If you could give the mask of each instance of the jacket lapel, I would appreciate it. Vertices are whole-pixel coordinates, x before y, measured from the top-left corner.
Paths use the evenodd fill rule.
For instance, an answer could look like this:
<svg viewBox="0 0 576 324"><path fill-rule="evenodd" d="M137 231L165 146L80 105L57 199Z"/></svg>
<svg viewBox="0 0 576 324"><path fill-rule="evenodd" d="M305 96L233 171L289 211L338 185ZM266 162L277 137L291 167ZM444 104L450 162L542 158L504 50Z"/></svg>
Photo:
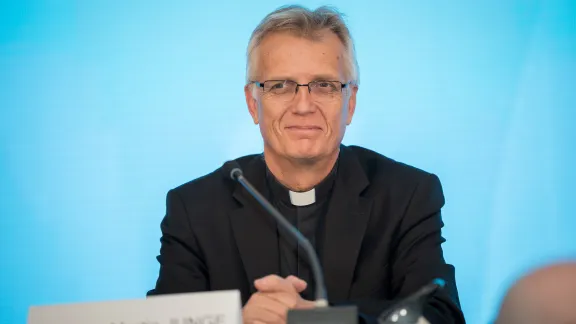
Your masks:
<svg viewBox="0 0 576 324"><path fill-rule="evenodd" d="M358 255L360 251L361 245L369 219L372 200L361 196L361 192L368 186L369 182L354 152L342 144L338 169L338 175L325 219L325 234L323 248L323 257L322 262L329 301L344 301L348 298Z"/></svg>
<svg viewBox="0 0 576 324"><path fill-rule="evenodd" d="M354 153L342 144L339 161L338 174L325 218L325 228L322 258L323 269L329 301L345 301L348 297L360 248L369 219L372 200L359 195L368 186L369 181ZM240 184L236 184L232 195L241 205L236 209L232 210L229 214L233 232L250 285L251 293L256 291L253 284L254 280L272 274L279 274L279 258L277 225L275 221ZM265 178L266 166L261 156L256 156L242 167L246 178L267 198L270 197Z"/></svg>
<svg viewBox="0 0 576 324"><path fill-rule="evenodd" d="M279 274L279 259L277 225L274 220L240 184L236 184L233 194L233 196L242 206L230 212L230 219L234 235L247 276L250 286L251 293L255 293L254 280L272 274ZM266 170L265 163L260 156L256 156L245 165L242 166L245 177L268 199L269 193L266 183L265 174Z"/></svg>

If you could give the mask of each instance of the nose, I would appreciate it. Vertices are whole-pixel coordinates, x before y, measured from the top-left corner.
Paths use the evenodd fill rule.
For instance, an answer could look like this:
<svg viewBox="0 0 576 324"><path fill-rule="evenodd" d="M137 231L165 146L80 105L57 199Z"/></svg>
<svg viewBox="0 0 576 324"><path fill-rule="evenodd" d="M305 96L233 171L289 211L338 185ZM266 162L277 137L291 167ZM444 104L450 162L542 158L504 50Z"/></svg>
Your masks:
<svg viewBox="0 0 576 324"><path fill-rule="evenodd" d="M307 114L315 112L316 108L315 104L313 103L311 94L307 86L299 86L296 90L294 101L292 107L292 111L297 114Z"/></svg>

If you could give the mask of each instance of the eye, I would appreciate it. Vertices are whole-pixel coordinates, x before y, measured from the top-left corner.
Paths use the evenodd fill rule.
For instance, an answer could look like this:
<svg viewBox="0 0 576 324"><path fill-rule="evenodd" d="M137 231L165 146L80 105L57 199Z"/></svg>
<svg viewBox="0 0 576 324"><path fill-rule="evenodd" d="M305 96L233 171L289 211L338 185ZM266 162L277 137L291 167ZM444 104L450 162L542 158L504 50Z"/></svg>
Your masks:
<svg viewBox="0 0 576 324"><path fill-rule="evenodd" d="M276 93L285 91L288 86L287 82L282 80L275 80L273 81L266 81L264 84L264 88L265 92L269 92Z"/></svg>
<svg viewBox="0 0 576 324"><path fill-rule="evenodd" d="M315 82L314 83L314 88L316 88L318 92L325 93L333 93L338 91L338 87L333 83L335 82L327 81L320 80Z"/></svg>
<svg viewBox="0 0 576 324"><path fill-rule="evenodd" d="M295 83L287 80L272 80L270 81L266 81L264 88L264 92L274 95L280 95L289 94L295 91L294 90Z"/></svg>
<svg viewBox="0 0 576 324"><path fill-rule="evenodd" d="M275 82L277 83L273 83L270 88L272 90L277 89L281 89L285 87L285 83L283 82Z"/></svg>

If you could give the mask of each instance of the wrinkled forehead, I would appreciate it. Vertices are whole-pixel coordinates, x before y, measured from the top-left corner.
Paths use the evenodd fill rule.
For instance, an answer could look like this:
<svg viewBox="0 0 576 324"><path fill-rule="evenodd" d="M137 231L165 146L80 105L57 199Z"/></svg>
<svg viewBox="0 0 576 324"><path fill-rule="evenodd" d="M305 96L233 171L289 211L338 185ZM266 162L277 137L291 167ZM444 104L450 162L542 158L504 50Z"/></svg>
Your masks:
<svg viewBox="0 0 576 324"><path fill-rule="evenodd" d="M277 32L267 35L255 49L253 55L253 63L255 64L254 75L260 79L290 79L300 82L306 82L323 77L338 80L344 80L346 75L345 62L345 47L337 36L332 31L327 30L318 32L313 35L300 35L288 32Z"/></svg>

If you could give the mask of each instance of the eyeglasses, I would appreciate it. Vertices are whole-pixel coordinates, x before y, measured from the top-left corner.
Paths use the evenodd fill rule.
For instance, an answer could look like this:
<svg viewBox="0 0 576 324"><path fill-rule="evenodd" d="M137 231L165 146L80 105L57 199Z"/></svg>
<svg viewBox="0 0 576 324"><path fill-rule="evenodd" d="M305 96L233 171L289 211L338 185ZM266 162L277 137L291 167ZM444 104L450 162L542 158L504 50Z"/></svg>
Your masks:
<svg viewBox="0 0 576 324"><path fill-rule="evenodd" d="M347 87L350 83L343 83L339 81L329 81L319 80L310 82L306 84L299 84L296 82L289 80L269 80L262 82L254 81L250 82L263 89L263 94L272 99L286 102L293 100L300 87L306 86L314 101L328 101L337 98L341 95L343 89Z"/></svg>

